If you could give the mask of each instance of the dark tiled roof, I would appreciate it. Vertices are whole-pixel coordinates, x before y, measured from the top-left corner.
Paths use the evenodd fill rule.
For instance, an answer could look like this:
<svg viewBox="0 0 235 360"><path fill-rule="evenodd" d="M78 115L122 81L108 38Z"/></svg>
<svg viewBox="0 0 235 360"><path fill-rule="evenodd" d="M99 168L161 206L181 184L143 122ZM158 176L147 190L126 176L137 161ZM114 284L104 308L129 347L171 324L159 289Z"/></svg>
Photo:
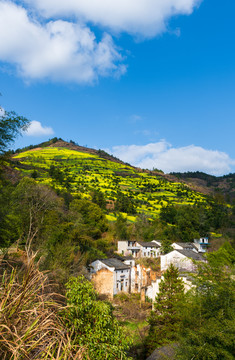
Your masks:
<svg viewBox="0 0 235 360"><path fill-rule="evenodd" d="M139 244L144 247L151 247L160 248L160 246L154 242L143 242L137 241L138 243Z"/></svg>
<svg viewBox="0 0 235 360"><path fill-rule="evenodd" d="M180 250L176 249L175 251L177 251L183 255L194 260L199 261L205 261L205 259L202 255L191 250Z"/></svg>
<svg viewBox="0 0 235 360"><path fill-rule="evenodd" d="M188 249L186 248L195 249L196 248L194 244L189 242L184 243L180 242L176 242L176 244L182 247L184 248L182 249Z"/></svg>
<svg viewBox="0 0 235 360"><path fill-rule="evenodd" d="M121 270L128 269L131 267L129 265L125 264L121 261L117 259L113 258L109 259L105 259L99 260L103 263L109 267L114 267L116 271L117 270Z"/></svg>

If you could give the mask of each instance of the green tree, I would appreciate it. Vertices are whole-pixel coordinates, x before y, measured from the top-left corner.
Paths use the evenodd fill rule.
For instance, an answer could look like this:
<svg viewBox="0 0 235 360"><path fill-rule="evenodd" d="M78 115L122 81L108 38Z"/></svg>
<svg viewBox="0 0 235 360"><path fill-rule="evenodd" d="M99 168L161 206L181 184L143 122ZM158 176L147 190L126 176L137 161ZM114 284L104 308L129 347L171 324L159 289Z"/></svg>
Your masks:
<svg viewBox="0 0 235 360"><path fill-rule="evenodd" d="M86 227L88 233L92 238L97 239L101 237L102 233L106 231L108 228L108 224L104 214L103 213L99 206L87 200L82 200L74 199L70 204L70 209L71 215L73 214L76 218L79 213L82 217L83 222Z"/></svg>
<svg viewBox="0 0 235 360"><path fill-rule="evenodd" d="M20 242L24 242L29 247L32 242L38 235L43 226L44 221L46 216L48 212L58 205L58 199L56 195L53 190L48 187L44 185L38 184L34 179L26 177L22 179L16 187L12 194L11 198L13 211L16 220L15 222L15 226Z"/></svg>
<svg viewBox="0 0 235 360"><path fill-rule="evenodd" d="M125 195L121 192L118 192L117 194L117 198L115 204L115 210L121 212L125 212L131 214L136 214L136 207L134 201L131 197Z"/></svg>
<svg viewBox="0 0 235 360"><path fill-rule="evenodd" d="M161 242L161 253L166 254L174 250L172 246L171 247L172 241L172 240L167 239L163 239Z"/></svg>
<svg viewBox="0 0 235 360"><path fill-rule="evenodd" d="M175 224L177 211L175 207L172 205L167 204L169 205L161 207L160 214L160 218L162 222L166 223Z"/></svg>
<svg viewBox="0 0 235 360"><path fill-rule="evenodd" d="M3 155L5 151L6 151L8 147L21 132L22 131L26 130L29 124L29 120L24 117L20 116L18 116L15 112L11 111L12 112L3 111L3 110L0 105L0 111L3 115L0 115L0 155Z"/></svg>
<svg viewBox="0 0 235 360"><path fill-rule="evenodd" d="M184 286L182 281L179 277L179 273L177 269L171 264L164 274L163 279L160 283L159 288L159 292L156 297L154 305L154 310L152 311L148 321L150 326L149 333L147 337L145 342L146 348L148 354L152 352L156 348L174 341L178 339L178 332L180 327L181 321L181 316L182 308L184 301Z"/></svg>
<svg viewBox="0 0 235 360"><path fill-rule="evenodd" d="M93 190L92 197L92 202L96 204L102 209L106 209L106 202L103 192L99 190L95 190L94 192Z"/></svg>
<svg viewBox="0 0 235 360"><path fill-rule="evenodd" d="M115 229L115 237L119 240L128 240L130 239L130 235L129 228L127 222L127 218L123 218L125 217L121 215L123 214L119 214L116 221L114 225Z"/></svg>
<svg viewBox="0 0 235 360"><path fill-rule="evenodd" d="M17 240L17 233L16 228L17 216L14 215L13 211L11 197L12 199L12 192L14 191L14 187L11 183L4 179L0 179L0 249L8 248L13 242Z"/></svg>
<svg viewBox="0 0 235 360"><path fill-rule="evenodd" d="M113 310L110 303L98 300L97 296L91 283L87 281L84 277L81 276L77 278L71 278L67 284L67 291L66 296L68 305L64 313L64 318L66 323L66 327L71 331L73 343L87 348L88 356L85 355L85 359L96 360L101 360L105 359L110 360L123 359L123 360L127 359L126 351L128 347L129 342L120 325L113 315Z"/></svg>
<svg viewBox="0 0 235 360"><path fill-rule="evenodd" d="M226 244L218 251L208 257L208 264L202 264L199 268L199 272L195 278L195 285L189 294L182 318L181 337L179 352L177 359L184 360L192 359L197 360L230 360L234 359L235 349L234 339L235 337L235 285L233 273L234 269L234 249L232 250L233 254L230 254L229 245Z"/></svg>
<svg viewBox="0 0 235 360"><path fill-rule="evenodd" d="M11 200L13 187L6 179L2 174L2 164L3 160L6 160L6 151L8 147L21 132L22 131L26 130L29 124L29 120L23 117L19 116L14 112L8 112L3 110L0 105L0 248L7 247L16 240L17 236L15 229L15 222L16 220L12 212L11 204Z"/></svg>

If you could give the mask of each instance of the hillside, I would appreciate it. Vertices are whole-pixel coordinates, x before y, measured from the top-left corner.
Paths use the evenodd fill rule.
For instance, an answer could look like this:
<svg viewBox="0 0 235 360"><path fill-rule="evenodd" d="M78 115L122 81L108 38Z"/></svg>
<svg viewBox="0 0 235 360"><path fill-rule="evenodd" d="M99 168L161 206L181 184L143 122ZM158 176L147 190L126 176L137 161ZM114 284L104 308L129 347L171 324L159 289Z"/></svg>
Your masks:
<svg viewBox="0 0 235 360"><path fill-rule="evenodd" d="M196 203L206 202L206 196L198 192L193 191L186 185L179 182L167 180L161 173L141 170L124 163L101 150L96 150L83 147L77 145L72 142L69 143L62 140L58 140L50 143L45 143L28 150L14 154L12 158L13 167L23 175L33 177L37 182L49 185L59 192L67 191L80 198L92 199L94 194L101 193L106 203L106 207L111 211L108 216L109 220L115 220L115 216L112 210L116 210L133 215L138 214L145 214L151 217L155 217L159 214L161 207L168 204L179 205L192 205ZM128 219L134 221L135 217L133 216Z"/></svg>
<svg viewBox="0 0 235 360"><path fill-rule="evenodd" d="M188 184L192 188L203 193L208 194L213 194L217 196L222 195L226 202L232 203L235 198L235 174L230 174L218 177L206 174L206 173L201 172L197 172L175 173L171 173L170 176L175 179L178 179L178 181L182 181Z"/></svg>

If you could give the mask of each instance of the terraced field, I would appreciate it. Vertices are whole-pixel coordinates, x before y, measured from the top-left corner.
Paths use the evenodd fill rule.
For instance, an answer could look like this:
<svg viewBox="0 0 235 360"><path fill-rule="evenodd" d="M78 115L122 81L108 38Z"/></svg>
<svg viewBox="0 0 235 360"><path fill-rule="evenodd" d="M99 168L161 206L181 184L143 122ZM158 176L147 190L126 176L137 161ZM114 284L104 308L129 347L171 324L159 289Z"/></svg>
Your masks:
<svg viewBox="0 0 235 360"><path fill-rule="evenodd" d="M93 193L97 190L102 192L111 209L108 218L111 221L115 220L117 216L111 211L119 193L130 199L134 201L137 214L142 213L146 214L150 217L157 217L161 208L169 203L176 204L192 205L197 202L206 202L206 197L202 194L193 191L181 183L174 182L170 182L161 177L137 169L123 163L109 160L92 153L79 151L63 147L58 147L55 145L43 148L38 148L20 153L13 157L15 169L19 170L23 175L35 177L35 181L52 186L56 190L66 190L74 195L78 195L82 198L91 199ZM135 217L124 213L124 216L128 216L128 221L135 221Z"/></svg>

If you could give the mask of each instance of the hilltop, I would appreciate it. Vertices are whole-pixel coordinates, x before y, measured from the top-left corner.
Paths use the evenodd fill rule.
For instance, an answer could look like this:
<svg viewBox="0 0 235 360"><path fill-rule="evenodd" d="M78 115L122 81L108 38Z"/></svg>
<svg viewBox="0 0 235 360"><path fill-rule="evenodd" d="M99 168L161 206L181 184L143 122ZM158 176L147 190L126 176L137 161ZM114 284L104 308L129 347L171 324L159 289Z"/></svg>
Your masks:
<svg viewBox="0 0 235 360"><path fill-rule="evenodd" d="M135 221L135 215L140 214L144 214L150 217L154 218L159 215L160 210L163 206L172 205L192 205L207 202L207 197L203 194L193 190L185 183L175 180L174 182L175 177L166 175L161 172L150 171L137 168L125 163L102 150L96 150L77 145L72 141L68 142L56 138L47 142L19 150L12 156L12 162L13 168L23 176L29 176L34 178L37 182L49 185L59 193L66 191L82 199L91 199L98 195L106 203L106 207L110 212L108 216L109 220L115 220L116 217L114 211L118 211L129 215L129 221Z"/></svg>

